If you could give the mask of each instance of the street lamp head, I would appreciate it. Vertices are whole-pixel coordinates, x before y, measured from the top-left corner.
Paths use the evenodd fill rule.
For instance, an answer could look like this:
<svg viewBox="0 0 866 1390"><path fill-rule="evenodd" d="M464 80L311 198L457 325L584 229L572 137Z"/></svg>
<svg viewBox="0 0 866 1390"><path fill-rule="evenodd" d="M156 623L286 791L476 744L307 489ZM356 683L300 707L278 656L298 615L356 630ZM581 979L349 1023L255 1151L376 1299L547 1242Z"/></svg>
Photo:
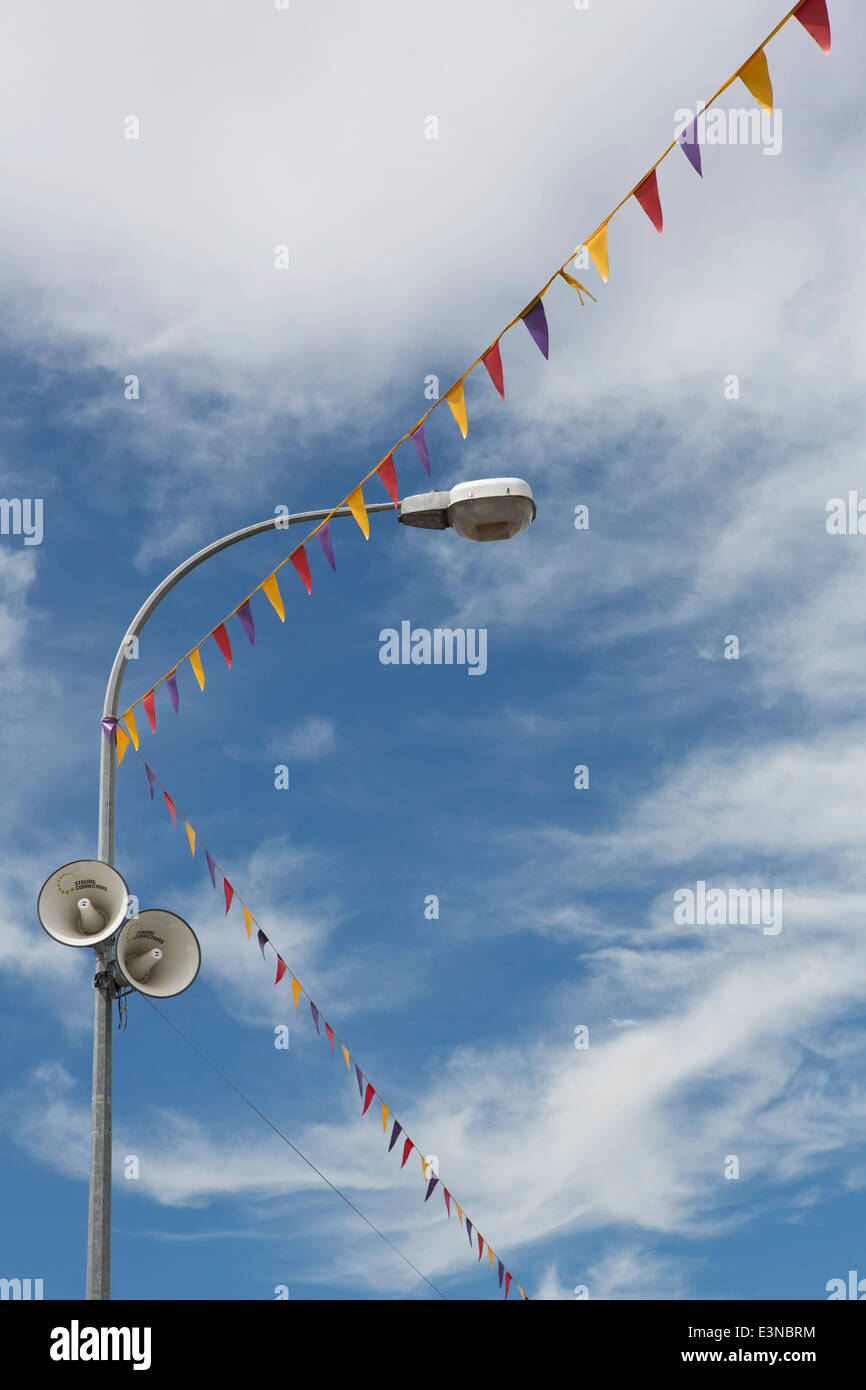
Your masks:
<svg viewBox="0 0 866 1390"><path fill-rule="evenodd" d="M399 504L399 521L404 524L429 529L445 529L450 526L465 538L480 542L509 539L523 532L536 517L536 508L529 485L520 478L490 478L459 483L448 491L434 491L405 498Z"/></svg>

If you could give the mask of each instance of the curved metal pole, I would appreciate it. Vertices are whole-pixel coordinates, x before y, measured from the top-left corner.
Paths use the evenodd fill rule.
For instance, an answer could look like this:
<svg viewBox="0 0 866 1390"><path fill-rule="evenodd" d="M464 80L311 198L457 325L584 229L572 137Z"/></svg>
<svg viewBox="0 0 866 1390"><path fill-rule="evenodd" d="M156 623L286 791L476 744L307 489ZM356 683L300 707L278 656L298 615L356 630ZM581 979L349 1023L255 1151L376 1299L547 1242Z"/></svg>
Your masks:
<svg viewBox="0 0 866 1390"><path fill-rule="evenodd" d="M110 1299L110 1273L112 1042L112 988L104 972L111 955L111 941L94 946L97 958L97 978L94 982L94 1033L92 1087L92 1115L86 1285L87 1300ZM332 511L322 510L275 516L239 530L210 544L182 563L161 582L137 612L118 649L107 683L103 714L117 718L120 690L129 658L130 639L139 635L161 601L187 574L214 555L243 540L266 531L337 516L353 515L347 506ZM115 840L116 757L114 740L107 739L100 728L99 818L97 859L114 865ZM367 513L396 510L396 503L366 504Z"/></svg>

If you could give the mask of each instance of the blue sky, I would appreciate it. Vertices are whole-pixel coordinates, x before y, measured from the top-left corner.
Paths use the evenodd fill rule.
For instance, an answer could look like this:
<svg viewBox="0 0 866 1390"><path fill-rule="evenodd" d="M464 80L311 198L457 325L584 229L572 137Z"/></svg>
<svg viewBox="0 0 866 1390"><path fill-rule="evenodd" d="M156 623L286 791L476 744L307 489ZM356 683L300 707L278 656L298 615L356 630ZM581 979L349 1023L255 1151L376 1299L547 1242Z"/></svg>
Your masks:
<svg viewBox="0 0 866 1390"><path fill-rule="evenodd" d="M824 1298L827 1280L865 1269L866 1087L863 833L864 537L827 534L826 503L862 489L862 166L857 129L866 24L854 5L836 0L829 58L792 22L767 50L784 132L778 155L753 145L705 148L703 181L676 151L661 167L662 237L632 200L610 225L611 280L578 271L598 300L583 307L563 283L548 293L549 364L519 324L502 342L506 405L480 369L467 381L468 440L441 406L427 429L435 486L501 473L530 481L539 517L523 537L486 547L373 516L368 542L350 518L332 522L336 575L311 545L312 598L284 566L285 625L257 595L255 650L234 620L232 671L208 642L204 694L183 666L177 717L160 691L156 737L139 717L143 754L385 1101L531 1297L598 1298ZM43 543L0 536L0 743L5 774L0 883L0 1276L43 1278L46 1298L83 1293L89 1135L91 958L46 938L33 911L39 886L53 867L95 853L99 714L113 653L140 602L175 564L211 539L275 512L335 505L426 409L425 378L449 385L635 182L674 135L674 112L710 95L781 16L779 0L529 7L483 1L472 7L293 3L287 12L226 3L132 12L98 2L86 36L64 6L7 9L3 122L15 134L3 168L1 495L44 499ZM140 999L130 998L128 1030L115 1036L114 1297L231 1298L431 1298L434 1293L252 1114ZM436 1285L452 1298L502 1297L410 1160L402 1174L373 1108L362 1118L356 1085L222 901L130 754L119 771L117 865L142 904L180 912L199 934L204 962L194 987L163 1010ZM123 693L137 699L286 555L285 532L238 545L189 576L149 624ZM380 664L379 633L402 623L486 629L488 670ZM782 889L783 929L676 924L673 894L700 881L722 889ZM426 475L408 444L396 453L401 496L425 489ZM291 1027L290 1051L274 1050L276 1025ZM127 114L140 116L141 139L122 138ZM140 376L140 400L123 399L127 374ZM272 269L279 243L290 246L290 270ZM275 765L290 767L290 790L274 789ZM123 1178L125 1155L139 1156L140 1179ZM589 766L590 789L574 789L575 765Z"/></svg>

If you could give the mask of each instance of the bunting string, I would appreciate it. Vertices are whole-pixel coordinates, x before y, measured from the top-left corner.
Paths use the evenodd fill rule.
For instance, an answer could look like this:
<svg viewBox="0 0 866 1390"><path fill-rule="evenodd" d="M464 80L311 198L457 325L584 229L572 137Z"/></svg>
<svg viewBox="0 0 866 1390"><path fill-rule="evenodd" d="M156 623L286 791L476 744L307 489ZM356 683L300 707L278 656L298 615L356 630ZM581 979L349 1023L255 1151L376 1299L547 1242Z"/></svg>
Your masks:
<svg viewBox="0 0 866 1390"><path fill-rule="evenodd" d="M217 875L222 882L226 919L235 903L240 909L247 938L251 942L253 927L263 959L267 959L266 948L270 947L276 957L275 986L285 979L289 980L295 1013L302 995L306 997L317 1036L321 1037L323 1029L333 1056L338 1046L350 1079L354 1076L362 1106L362 1115L366 1115L376 1099L384 1135L391 1129L388 1153L400 1142L401 1170L414 1152L420 1160L423 1180L426 1185L425 1204L441 1185L446 1214L450 1220L452 1202L456 1208L461 1229L465 1227L473 1254L477 1248L477 1263L487 1249L490 1268L498 1274L498 1281L506 1300L513 1281L523 1301L530 1300L486 1239L470 1220L464 1207L458 1203L452 1189L446 1186L437 1172L433 1172L424 1152L412 1139L373 1085L348 1047L322 1013L244 901L224 874L216 860L140 751L135 749L145 769L151 801L155 799L155 789L159 787L175 829L179 818L184 825L192 857L199 851L203 853L212 886L217 889ZM112 727L106 731L108 738L123 732L115 720Z"/></svg>
<svg viewBox="0 0 866 1390"><path fill-rule="evenodd" d="M179 705L177 670L188 660L202 691L206 682L200 648L213 636L229 667L233 662L227 622L237 616L251 644L255 645L255 627L250 601L261 590L283 622L285 609L276 574L290 560L309 595L313 585L306 545L316 535L329 566L336 569L329 525L332 516L348 508L366 539L370 536L369 521L362 488L376 475L394 503L399 495L394 454L411 437L416 455L429 477L431 472L425 425L429 416L445 400L464 439L469 432L464 390L465 379L482 363L503 402L505 392L499 342L521 320L546 360L549 354L549 331L542 299L558 278L576 291L583 306L583 295L595 297L566 269L584 248L604 283L609 279L608 225L632 196L660 234L664 228L657 169L678 144L697 173L703 178L698 122L701 117L738 78L764 110L773 110L773 93L765 51L768 44L793 17L826 53L830 53L831 39L827 0L799 0L751 54L723 84L592 233L563 262L527 304L406 433L401 436L380 461L358 483L251 592L121 716L127 726L124 735L138 750L138 734L134 711L142 704L152 729L156 733L155 691L165 683L175 713Z"/></svg>

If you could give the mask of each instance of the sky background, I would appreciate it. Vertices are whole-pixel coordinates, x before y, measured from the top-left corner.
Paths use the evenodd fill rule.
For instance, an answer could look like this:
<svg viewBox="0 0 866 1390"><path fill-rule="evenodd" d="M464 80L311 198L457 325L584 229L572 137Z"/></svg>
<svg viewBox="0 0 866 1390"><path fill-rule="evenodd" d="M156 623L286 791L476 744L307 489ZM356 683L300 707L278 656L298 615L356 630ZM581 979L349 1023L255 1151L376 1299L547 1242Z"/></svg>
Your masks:
<svg viewBox="0 0 866 1390"><path fill-rule="evenodd" d="M852 0L832 0L830 57L792 20L767 49L783 143L705 147L701 180L677 149L661 165L662 237L631 199L609 226L610 280L578 270L597 300L584 305L562 281L548 292L549 363L519 323L502 341L506 405L480 368L467 380L468 440L442 404L427 425L434 487L496 474L529 480L538 520L514 542L484 546L373 516L369 542L350 518L332 522L336 575L311 545L312 598L284 566L285 625L257 595L255 649L232 619L233 669L208 642L204 694L183 665L178 716L159 690L155 738L139 717L143 754L373 1084L529 1296L611 1298L825 1298L828 1280L866 1269L866 876L864 872L866 537L827 534L827 501L866 487L862 445L864 175L860 133L866 18ZM166 572L210 540L270 514L336 505L426 410L425 378L449 386L636 182L673 138L676 112L707 99L782 17L783 0L566 1L326 0L88 4L8 2L1 18L0 492L45 501L42 544L0 536L0 833L0 1277L42 1277L47 1299L84 1294L93 956L52 943L34 913L39 885L57 865L95 854L99 721L108 669L132 615ZM424 1299L437 1295L228 1089L141 998L130 997L128 1030L115 1034L113 1296L120 1298L221 1298ZM356 1084L251 942L129 754L118 774L117 865L143 907L167 907L189 920L203 946L200 978L163 1011L449 1298L502 1298L436 1192L426 1206L419 1162L389 1154L375 1105L362 1117ZM279 530L212 559L165 600L127 671L121 708L147 691L288 553ZM673 893L696 885L783 890L783 930L676 925ZM487 629L488 670L380 664L379 631L401 625ZM401 496L428 485L410 443L395 456ZM754 105L738 82L720 107ZM291 1027L289 1051L273 1047L278 1024ZM590 789L574 789L575 765L589 766ZM128 374L140 377L140 400L123 398Z"/></svg>

